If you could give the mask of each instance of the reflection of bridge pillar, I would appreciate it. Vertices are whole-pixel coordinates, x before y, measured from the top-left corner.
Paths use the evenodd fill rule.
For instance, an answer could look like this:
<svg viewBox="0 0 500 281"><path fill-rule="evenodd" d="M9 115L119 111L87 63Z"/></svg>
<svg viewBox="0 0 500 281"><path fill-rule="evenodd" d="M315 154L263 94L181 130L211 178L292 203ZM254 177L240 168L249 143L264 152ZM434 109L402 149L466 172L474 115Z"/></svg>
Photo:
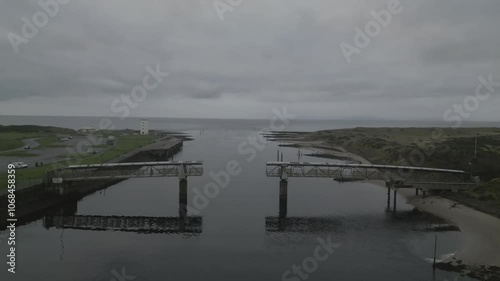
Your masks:
<svg viewBox="0 0 500 281"><path fill-rule="evenodd" d="M76 201L71 201L67 203L64 204L56 213L56 214L66 216L74 215L77 213L78 207L78 201L74 200Z"/></svg>
<svg viewBox="0 0 500 281"><path fill-rule="evenodd" d="M288 182L289 181L281 179L283 180L280 180L279 201L279 216L282 217L286 217L287 215L287 200L288 186Z"/></svg>
<svg viewBox="0 0 500 281"><path fill-rule="evenodd" d="M187 179L179 179L179 216L181 217L185 217L187 214L187 201L188 197L187 190Z"/></svg>

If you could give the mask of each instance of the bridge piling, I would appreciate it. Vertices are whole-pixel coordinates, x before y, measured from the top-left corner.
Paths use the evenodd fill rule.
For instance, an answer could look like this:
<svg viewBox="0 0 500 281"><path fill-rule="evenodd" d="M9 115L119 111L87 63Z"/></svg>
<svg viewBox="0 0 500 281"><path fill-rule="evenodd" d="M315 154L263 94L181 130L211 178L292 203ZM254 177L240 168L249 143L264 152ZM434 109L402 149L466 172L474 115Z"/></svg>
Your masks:
<svg viewBox="0 0 500 281"><path fill-rule="evenodd" d="M391 188L392 187L388 186L387 197L387 209L385 210L390 211L390 207L391 195Z"/></svg>
<svg viewBox="0 0 500 281"><path fill-rule="evenodd" d="M188 197L187 190L187 179L179 179L179 215L181 218L186 217L187 213L187 201Z"/></svg>
<svg viewBox="0 0 500 281"><path fill-rule="evenodd" d="M393 213L396 214L397 202L397 189L394 189L394 198L393 209Z"/></svg>
<svg viewBox="0 0 500 281"><path fill-rule="evenodd" d="M279 200L279 216L283 218L287 216L287 201L288 185L288 181L284 179L280 180Z"/></svg>

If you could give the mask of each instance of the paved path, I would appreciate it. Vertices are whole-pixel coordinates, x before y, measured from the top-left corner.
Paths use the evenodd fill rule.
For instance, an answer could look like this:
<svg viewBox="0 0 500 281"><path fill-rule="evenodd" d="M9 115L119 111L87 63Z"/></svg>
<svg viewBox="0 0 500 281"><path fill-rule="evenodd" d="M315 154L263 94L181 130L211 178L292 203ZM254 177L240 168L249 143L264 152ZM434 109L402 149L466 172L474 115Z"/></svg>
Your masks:
<svg viewBox="0 0 500 281"><path fill-rule="evenodd" d="M5 153L10 152L20 151L24 150L24 146L30 146L30 148L35 148L39 146L39 143L35 141L39 138L33 138L31 139L24 139L22 140L23 144L23 147L18 148L9 150L1 151L1 153Z"/></svg>
<svg viewBox="0 0 500 281"><path fill-rule="evenodd" d="M38 139L36 138L32 139L27 139L23 140L24 145L27 146L28 146L33 149L34 148L38 147L40 145L36 140Z"/></svg>
<svg viewBox="0 0 500 281"><path fill-rule="evenodd" d="M31 146L31 149L25 150L21 148L13 150L11 151L27 151L25 152L36 154L36 156L30 157L1 156L0 157L0 168L5 167L10 163L15 162L22 162L26 163L30 167L34 167L36 162L43 162L44 164L48 164L56 162L63 161L62 156L66 156L68 153L68 151L78 151L78 144L83 140L87 138L84 136L76 136L72 139L59 143L62 145L59 147L56 146L52 147L40 147L39 143L34 139L29 139L23 140L24 144ZM97 153L101 153L105 148L96 147L95 149ZM87 147L83 149L86 151Z"/></svg>

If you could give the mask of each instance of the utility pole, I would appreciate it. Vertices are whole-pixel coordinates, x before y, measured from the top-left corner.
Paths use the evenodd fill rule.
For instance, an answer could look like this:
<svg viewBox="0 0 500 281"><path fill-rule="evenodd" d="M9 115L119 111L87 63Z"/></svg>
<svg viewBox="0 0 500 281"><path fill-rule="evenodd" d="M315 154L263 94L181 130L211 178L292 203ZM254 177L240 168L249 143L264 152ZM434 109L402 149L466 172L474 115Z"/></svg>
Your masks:
<svg viewBox="0 0 500 281"><path fill-rule="evenodd" d="M434 252L433 268L435 269L436 267L436 262L437 246L437 233L435 236Z"/></svg>
<svg viewBox="0 0 500 281"><path fill-rule="evenodd" d="M475 141L475 154L474 159L478 158L477 157L477 136L476 134Z"/></svg>

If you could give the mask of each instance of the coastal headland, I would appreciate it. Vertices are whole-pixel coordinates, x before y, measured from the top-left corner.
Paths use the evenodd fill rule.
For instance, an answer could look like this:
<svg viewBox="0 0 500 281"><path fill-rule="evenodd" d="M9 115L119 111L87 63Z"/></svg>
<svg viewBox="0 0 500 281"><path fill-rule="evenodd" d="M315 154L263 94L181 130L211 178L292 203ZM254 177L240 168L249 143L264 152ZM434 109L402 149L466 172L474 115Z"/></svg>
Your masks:
<svg viewBox="0 0 500 281"><path fill-rule="evenodd" d="M456 193L438 191L424 198L415 195L414 191L401 189L400 193L406 198L409 204L422 211L430 213L455 223L466 238L467 242L459 252L448 259L440 261L437 266L442 269L459 272L463 275L482 280L500 280L500 128L462 128L458 129L444 128L354 128L350 129L327 130L314 132L271 132L264 134L268 140L280 142L280 146L302 148L310 152L306 155L329 159L344 161L355 163L412 166L464 170L480 178L481 183L473 189ZM386 186L379 182L373 182L378 186Z"/></svg>

